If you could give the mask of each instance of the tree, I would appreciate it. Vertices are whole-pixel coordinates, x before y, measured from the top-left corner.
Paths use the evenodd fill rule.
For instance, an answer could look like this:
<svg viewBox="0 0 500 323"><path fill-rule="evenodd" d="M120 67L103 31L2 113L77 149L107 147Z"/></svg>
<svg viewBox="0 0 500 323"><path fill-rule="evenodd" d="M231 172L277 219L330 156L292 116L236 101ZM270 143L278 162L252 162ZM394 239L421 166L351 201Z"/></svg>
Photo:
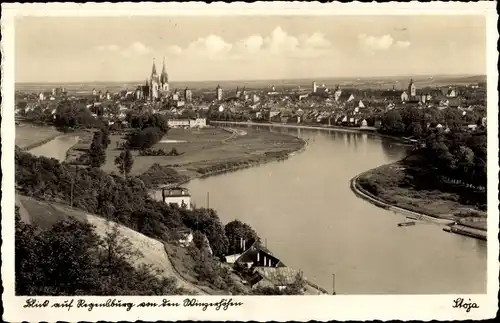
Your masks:
<svg viewBox="0 0 500 323"><path fill-rule="evenodd" d="M150 148L161 140L165 133L160 129L156 127L148 127L142 130L134 132L128 135L127 140L127 146L131 149L141 149L141 150L145 149Z"/></svg>
<svg viewBox="0 0 500 323"><path fill-rule="evenodd" d="M417 139L421 137L423 133L423 130L421 124L418 122L412 122L408 127L408 129L407 130L410 135Z"/></svg>
<svg viewBox="0 0 500 323"><path fill-rule="evenodd" d="M102 145L104 148L105 149L108 147L111 142L110 138L109 137L109 130L110 130L108 126L104 126L101 128L102 138Z"/></svg>
<svg viewBox="0 0 500 323"><path fill-rule="evenodd" d="M248 243L250 240L260 242L260 239L257 234L249 225L238 220L233 220L225 225L224 230L229 243L228 250L228 254L234 254L242 251L240 244L242 239L246 241L248 247Z"/></svg>
<svg viewBox="0 0 500 323"><path fill-rule="evenodd" d="M64 221L58 223L48 230L42 230L37 227L21 222L20 217L16 217L15 247L16 279L16 294L21 295L71 295L94 294L99 288L99 273L97 269L97 260L88 250L97 248L98 238L93 232L90 224L74 221Z"/></svg>
<svg viewBox="0 0 500 323"><path fill-rule="evenodd" d="M42 229L36 226L21 222L17 207L16 212L15 255L16 281L16 295L30 296L51 295L57 296L94 295L163 295L186 294L183 290L177 288L175 279L166 276L158 269L147 265L133 266L142 256L138 250L133 248L132 244L120 234L117 226L113 225L106 233L103 240L94 232L94 227L87 223L71 220L59 222L49 229Z"/></svg>
<svg viewBox="0 0 500 323"><path fill-rule="evenodd" d="M185 226L195 231L199 230L202 233L206 235L215 256L222 257L227 254L228 242L227 238L224 232L224 228L215 210L202 208L193 210L179 209L182 215L182 219Z"/></svg>
<svg viewBox="0 0 500 323"><path fill-rule="evenodd" d="M385 129L391 133L397 133L395 134L401 133L404 131L405 127L404 123L402 122L402 118L399 112L393 109L384 114L382 121L385 128Z"/></svg>
<svg viewBox="0 0 500 323"><path fill-rule="evenodd" d="M168 124L168 119L165 115L159 114L154 114L150 116L149 117L143 127L143 128L150 127L155 127L159 129L164 133L166 134L167 133L169 129Z"/></svg>
<svg viewBox="0 0 500 323"><path fill-rule="evenodd" d="M91 113L86 107L85 104L79 103L74 103L67 101L61 101L56 108L54 123L55 127L66 128L81 128L90 127L94 126L99 125L99 121L94 118Z"/></svg>
<svg viewBox="0 0 500 323"><path fill-rule="evenodd" d="M126 149L120 153L120 155L115 158L115 164L118 168L120 173L126 177L128 176L128 175L131 171L133 164L133 158L131 153L130 150Z"/></svg>
<svg viewBox="0 0 500 323"><path fill-rule="evenodd" d="M457 109L450 108L446 108L448 109L445 109L444 116L445 122L450 129L457 129L461 127L464 123L463 116L462 112Z"/></svg>
<svg viewBox="0 0 500 323"><path fill-rule="evenodd" d="M95 167L98 168L104 164L106 159L106 156L105 151L103 145L103 131L99 131L94 133L93 141L92 141L88 154L91 167Z"/></svg>

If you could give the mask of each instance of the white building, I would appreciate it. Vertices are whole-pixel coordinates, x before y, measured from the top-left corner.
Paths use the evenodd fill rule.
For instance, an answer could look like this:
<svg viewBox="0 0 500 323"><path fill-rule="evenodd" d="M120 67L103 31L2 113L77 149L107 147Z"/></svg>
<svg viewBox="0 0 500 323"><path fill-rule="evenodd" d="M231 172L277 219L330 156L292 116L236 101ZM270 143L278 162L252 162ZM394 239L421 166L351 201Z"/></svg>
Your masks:
<svg viewBox="0 0 500 323"><path fill-rule="evenodd" d="M176 204L180 207L186 207L189 211L192 207L191 202L191 197L189 191L186 189L181 187L178 187L174 188L163 188L162 191L162 197L164 202L168 204Z"/></svg>
<svg viewBox="0 0 500 323"><path fill-rule="evenodd" d="M206 118L195 118L197 119L193 119L189 120L189 124L191 128L202 128L206 127Z"/></svg>
<svg viewBox="0 0 500 323"><path fill-rule="evenodd" d="M190 127L190 120L188 119L169 119L168 122L168 126L171 128L185 128Z"/></svg>
<svg viewBox="0 0 500 323"><path fill-rule="evenodd" d="M171 128L202 128L206 127L206 118L198 118L194 119L169 119L168 122L168 126Z"/></svg>

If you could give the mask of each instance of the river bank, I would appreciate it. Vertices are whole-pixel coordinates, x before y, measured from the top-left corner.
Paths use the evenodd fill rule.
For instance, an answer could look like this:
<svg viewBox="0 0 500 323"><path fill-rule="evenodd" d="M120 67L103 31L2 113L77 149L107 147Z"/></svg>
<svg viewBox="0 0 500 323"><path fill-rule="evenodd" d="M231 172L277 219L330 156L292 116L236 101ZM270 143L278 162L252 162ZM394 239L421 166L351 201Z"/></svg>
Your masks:
<svg viewBox="0 0 500 323"><path fill-rule="evenodd" d="M460 202L460 196L453 193L442 192L436 189L430 190L416 190L407 185L413 178L408 177L406 170L410 167L405 159L372 169L355 176L350 183L351 189L358 197L362 198L379 207L405 215L411 219L424 220L446 225L445 231L485 240L487 239L486 212ZM466 216L466 214L473 215L475 216Z"/></svg>
<svg viewBox="0 0 500 323"><path fill-rule="evenodd" d="M361 135L330 136L327 132L304 131L301 137L308 140L309 147L304 153L286 163L275 163L226 176L216 176L200 181L193 181L187 186L195 201L205 201L206 192L210 191L210 206L216 210L222 222L227 223L237 218L243 222L250 224L269 245L290 267L299 269L321 286L331 286L331 274L336 273L338 280L337 290L342 294L401 294L484 293L486 248L482 241L443 234L441 228L435 225L419 225L408 230L396 228L394 215L380 208L376 208L356 197L345 184L354 176L365 170L400 159L404 156L404 149L399 145L386 145L378 140L363 140ZM314 201L314 215L303 217L311 212L311 204L306 201ZM460 268L460 272L449 272L449 267ZM221 138L229 135L221 132ZM399 241L396 248L393 241ZM406 278L415 277L415 281Z"/></svg>
<svg viewBox="0 0 500 323"><path fill-rule="evenodd" d="M16 125L15 132L15 145L23 150L27 151L38 147L47 143L61 135L64 135L64 133L58 131L53 127L46 127L35 125L28 123L21 123L18 125Z"/></svg>
<svg viewBox="0 0 500 323"><path fill-rule="evenodd" d="M215 125L222 124L226 124L244 126L265 126L281 128L305 129L312 130L317 130L336 131L340 132L361 133L367 133L375 135L379 137L387 138L401 143L409 145L413 145L413 142L408 139L384 134L378 132L375 128L371 127L364 128L356 127L346 127L334 125L314 125L314 126L294 124L267 123L249 122L218 121L217 121L210 121L210 123Z"/></svg>
<svg viewBox="0 0 500 323"><path fill-rule="evenodd" d="M306 144L304 140L290 135L274 133L264 130L249 129L241 130L221 127L217 128L191 129L187 130L181 129L170 129L167 135L168 140L162 140L151 148L158 150L170 151L174 149L180 154L172 156L140 156L138 152L132 151L134 162L130 176L147 177L146 184L152 184L151 188L184 184L191 179L200 178L221 174L255 166L272 161L284 160L303 149ZM111 143L106 150L106 162L101 169L109 173L117 172L114 160L121 151L118 147L119 143L123 141L122 136L118 134L110 134ZM161 183L160 178L169 178L178 179L173 182ZM179 176L174 176L175 171Z"/></svg>
<svg viewBox="0 0 500 323"><path fill-rule="evenodd" d="M68 149L66 153L66 157L65 162L71 163L78 162L82 157L86 153L90 146L93 138L93 132L90 130L83 130L85 131L80 131L73 134L79 138L76 143Z"/></svg>

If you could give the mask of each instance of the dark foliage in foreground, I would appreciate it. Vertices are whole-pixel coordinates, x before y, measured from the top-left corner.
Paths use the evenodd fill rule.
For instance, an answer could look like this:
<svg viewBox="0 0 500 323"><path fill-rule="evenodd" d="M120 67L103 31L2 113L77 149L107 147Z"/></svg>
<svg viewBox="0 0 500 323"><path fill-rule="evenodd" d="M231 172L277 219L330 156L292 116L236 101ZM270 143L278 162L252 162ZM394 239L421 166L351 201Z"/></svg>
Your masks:
<svg viewBox="0 0 500 323"><path fill-rule="evenodd" d="M17 211L16 213L15 254L16 277L15 282L16 294L25 296L48 295L62 296L87 295L168 295L183 294L183 290L177 288L175 279L154 277L157 269L146 266L136 268L132 266L131 262L142 256L131 248L129 242L121 238L115 229L110 229L103 239L95 234L90 224L72 220L59 222L46 231L35 226L22 222Z"/></svg>
<svg viewBox="0 0 500 323"><path fill-rule="evenodd" d="M74 186L73 201L73 206L104 217L108 219L127 226L148 236L162 240L170 240L175 239L177 231L186 227L195 230L199 228L207 237L216 256L222 256L227 252L228 242L224 233L224 229L216 212L211 209L202 209L188 210L169 205L151 198L148 189L142 180L134 177L129 178L113 175L109 175L96 168L77 167L43 157L37 157L16 148L15 158L16 166L15 171L16 187L18 191L27 196L70 204L71 194L69 187Z"/></svg>

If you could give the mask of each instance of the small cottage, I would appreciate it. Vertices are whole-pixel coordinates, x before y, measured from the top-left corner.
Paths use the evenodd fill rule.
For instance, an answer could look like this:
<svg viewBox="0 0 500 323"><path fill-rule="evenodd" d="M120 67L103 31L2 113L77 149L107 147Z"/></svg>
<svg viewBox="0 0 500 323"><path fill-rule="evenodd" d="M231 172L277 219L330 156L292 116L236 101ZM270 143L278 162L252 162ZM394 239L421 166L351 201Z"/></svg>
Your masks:
<svg viewBox="0 0 500 323"><path fill-rule="evenodd" d="M170 204L176 204L180 207L184 207L188 209L191 209L191 197L189 192L187 189L180 187L176 187L174 188L163 188L162 191L162 198L165 203Z"/></svg>
<svg viewBox="0 0 500 323"><path fill-rule="evenodd" d="M297 281L302 275L300 271L287 267L274 268L264 267L259 267L255 269L253 276L249 280L249 282L253 288L277 288L283 290L292 285L296 283Z"/></svg>

